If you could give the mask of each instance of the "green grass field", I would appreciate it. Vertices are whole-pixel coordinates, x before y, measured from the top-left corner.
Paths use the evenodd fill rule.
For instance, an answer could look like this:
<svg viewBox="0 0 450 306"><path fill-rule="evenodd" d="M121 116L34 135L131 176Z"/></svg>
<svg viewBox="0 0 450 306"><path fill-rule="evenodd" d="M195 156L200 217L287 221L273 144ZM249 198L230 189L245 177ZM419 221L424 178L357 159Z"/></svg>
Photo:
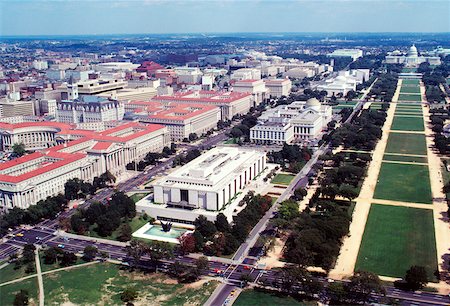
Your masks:
<svg viewBox="0 0 450 306"><path fill-rule="evenodd" d="M382 163L377 183L374 194L374 199L379 199L408 202L432 204L432 199L428 166L424 165L404 164L386 163Z"/></svg>
<svg viewBox="0 0 450 306"><path fill-rule="evenodd" d="M317 305L317 302L304 302L298 301L291 297L280 294L262 292L250 289L242 291L236 300L232 305L241 306L270 306L274 305L293 306L297 306L302 305L306 306L313 305Z"/></svg>
<svg viewBox="0 0 450 306"><path fill-rule="evenodd" d="M29 305L39 305L38 296L38 288L37 277L32 278L28 279L15 283L3 286L0 287L0 305L13 305L14 297L15 299L15 294L22 290L27 290L29 295ZM0 274L5 272L2 268Z"/></svg>
<svg viewBox="0 0 450 306"><path fill-rule="evenodd" d="M415 101L419 102L423 100L421 100L421 95L411 94L400 94L398 100L399 101Z"/></svg>
<svg viewBox="0 0 450 306"><path fill-rule="evenodd" d="M421 104L417 103L413 104L409 103L398 103L396 109L420 109L421 111L422 107Z"/></svg>
<svg viewBox="0 0 450 306"><path fill-rule="evenodd" d="M404 277L406 271L413 265L417 265L426 267L430 280L435 280L433 274L437 267L437 262L433 215L432 210L395 206L372 204L364 232L362 241L356 264L355 269L370 271L380 275L394 277Z"/></svg>
<svg viewBox="0 0 450 306"><path fill-rule="evenodd" d="M413 80L403 79L402 82L402 86L403 84L408 85L417 85L421 84L419 82L419 80Z"/></svg>
<svg viewBox="0 0 450 306"><path fill-rule="evenodd" d="M420 94L420 87L418 86L402 86L400 90L400 94L410 94L408 93L416 94Z"/></svg>
<svg viewBox="0 0 450 306"><path fill-rule="evenodd" d="M130 198L136 203L140 200L148 195L150 193L136 193L132 195L131 196Z"/></svg>
<svg viewBox="0 0 450 306"><path fill-rule="evenodd" d="M417 155L426 155L427 151L425 135L421 134L400 133L390 132L385 152L388 153L399 153Z"/></svg>
<svg viewBox="0 0 450 306"><path fill-rule="evenodd" d="M175 281L162 274L146 274L139 272L132 272L125 270L120 270L120 266L105 263L103 264L96 264L76 269L44 275L44 285L46 297L46 304L51 305L60 305L65 302L69 302L78 305L120 305L124 304L120 300L120 293L127 287L133 287L137 289L139 295L137 301L139 304L146 305L154 304L163 305L202 305L213 291L219 282L212 281L196 287L190 288L183 284L179 284Z"/></svg>
<svg viewBox="0 0 450 306"><path fill-rule="evenodd" d="M294 175L284 174L277 174L271 181L272 184L278 184L285 185L289 185L291 181L292 181L295 176Z"/></svg>
<svg viewBox="0 0 450 306"><path fill-rule="evenodd" d="M423 116L423 114L421 110L419 109L396 109L395 114L396 115L400 115L409 116L407 115L414 116Z"/></svg>
<svg viewBox="0 0 450 306"><path fill-rule="evenodd" d="M25 266L21 266L19 269L15 269L15 264L10 264L0 270L0 283L2 283L10 281L19 278L29 275L25 273Z"/></svg>
<svg viewBox="0 0 450 306"><path fill-rule="evenodd" d="M428 162L427 157L418 157L412 156L396 155L392 155L386 154L383 156L383 160L391 161L410 162L422 163L426 163Z"/></svg>
<svg viewBox="0 0 450 306"><path fill-rule="evenodd" d="M418 70L415 68L402 68L402 72L404 73L408 73L415 72Z"/></svg>
<svg viewBox="0 0 450 306"><path fill-rule="evenodd" d="M412 117L394 116L394 119L390 130L414 131L424 131L424 127L423 118L421 117Z"/></svg>
<svg viewBox="0 0 450 306"><path fill-rule="evenodd" d="M382 104L380 103L371 103L370 105L370 109L377 110L382 109Z"/></svg>

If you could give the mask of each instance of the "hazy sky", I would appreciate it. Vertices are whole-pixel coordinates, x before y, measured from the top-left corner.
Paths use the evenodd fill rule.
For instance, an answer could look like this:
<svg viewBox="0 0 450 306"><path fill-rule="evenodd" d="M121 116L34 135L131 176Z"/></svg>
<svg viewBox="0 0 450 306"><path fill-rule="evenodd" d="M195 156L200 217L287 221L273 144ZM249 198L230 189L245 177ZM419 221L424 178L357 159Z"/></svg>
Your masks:
<svg viewBox="0 0 450 306"><path fill-rule="evenodd" d="M193 0L121 0L0 0L0 35L48 35L158 33L253 32L450 32L450 1L431 0L425 1L410 0L406 1L384 0L379 1L365 0L224 0L197 1Z"/></svg>

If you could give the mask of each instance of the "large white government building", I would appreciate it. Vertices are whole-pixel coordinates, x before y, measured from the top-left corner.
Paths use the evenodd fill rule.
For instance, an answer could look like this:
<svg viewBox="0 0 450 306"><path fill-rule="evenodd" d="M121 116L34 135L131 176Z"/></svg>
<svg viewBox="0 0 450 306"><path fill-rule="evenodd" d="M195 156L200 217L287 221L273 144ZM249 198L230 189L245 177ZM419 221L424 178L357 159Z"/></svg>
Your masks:
<svg viewBox="0 0 450 306"><path fill-rule="evenodd" d="M265 111L258 119L258 124L250 129L250 140L255 143L264 144L278 144L298 142L304 140L310 140L318 137L322 131L332 119L332 107L328 105L322 105L316 98L312 98L305 102L299 100L288 105L281 105L275 108Z"/></svg>
<svg viewBox="0 0 450 306"><path fill-rule="evenodd" d="M115 175L119 175L125 170L125 166L132 161L139 162L148 152L159 152L170 143L170 137L167 128L161 125L153 124L148 125L134 122L125 123L119 122L98 123L96 131L83 129L76 125L54 122L27 122L18 124L0 123L1 150L10 150L15 143L23 143L27 150L37 150L36 152L0 164L0 208L9 209L14 207L25 208L58 193L64 192L64 184L68 179L77 178L90 182L96 177L108 171Z"/></svg>
<svg viewBox="0 0 450 306"><path fill-rule="evenodd" d="M147 197L137 203L137 210L148 214L158 220L169 221L177 223L193 224L194 220L201 215L212 221L216 219L218 213L222 212L231 222L235 204L234 200L252 180L256 178L266 167L266 153L254 150L230 147L218 147L212 149L185 165L153 183L154 193L153 203Z"/></svg>
<svg viewBox="0 0 450 306"><path fill-rule="evenodd" d="M385 61L388 64L403 64L408 67L415 67L422 63L427 62L433 65L440 65L441 61L439 56L419 56L417 48L413 44L409 49L406 55L397 50L386 56Z"/></svg>

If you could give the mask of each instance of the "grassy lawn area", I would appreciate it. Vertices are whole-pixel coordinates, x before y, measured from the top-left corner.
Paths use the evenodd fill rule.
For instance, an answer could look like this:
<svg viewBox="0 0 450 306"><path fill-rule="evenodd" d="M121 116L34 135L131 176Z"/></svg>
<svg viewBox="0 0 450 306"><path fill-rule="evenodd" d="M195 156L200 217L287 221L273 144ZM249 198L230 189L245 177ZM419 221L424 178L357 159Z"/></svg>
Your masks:
<svg viewBox="0 0 450 306"><path fill-rule="evenodd" d="M421 100L421 95L417 94L400 94L399 97L398 101L415 101L420 102Z"/></svg>
<svg viewBox="0 0 450 306"><path fill-rule="evenodd" d="M389 136L385 152L388 153L399 153L417 155L426 155L427 151L425 135L421 134L396 133L395 133L391 132Z"/></svg>
<svg viewBox="0 0 450 306"><path fill-rule="evenodd" d="M236 138L230 138L223 143L225 144L236 144L238 139Z"/></svg>
<svg viewBox="0 0 450 306"><path fill-rule="evenodd" d="M402 68L402 72L404 73L408 73L415 72L418 70L415 68Z"/></svg>
<svg viewBox="0 0 450 306"><path fill-rule="evenodd" d="M414 117L394 116L394 119L391 128L391 130L416 131L424 131L424 128L423 117Z"/></svg>
<svg viewBox="0 0 450 306"><path fill-rule="evenodd" d="M397 105L396 109L415 109L420 110L418 109L422 110L422 108L421 104L417 104L401 103L397 103Z"/></svg>
<svg viewBox="0 0 450 306"><path fill-rule="evenodd" d="M408 85L419 85L419 80L413 80L403 79L402 82L402 86L403 84Z"/></svg>
<svg viewBox="0 0 450 306"><path fill-rule="evenodd" d="M383 160L392 161L409 162L426 163L428 162L427 157L418 157L412 156L396 155L392 155L386 154L383 156Z"/></svg>
<svg viewBox="0 0 450 306"><path fill-rule="evenodd" d="M433 274L437 267L437 260L433 217L432 210L395 206L372 204L363 237L355 268L373 272L384 276L399 277L403 277L408 269L413 265L426 266L430 279L435 280Z"/></svg>
<svg viewBox="0 0 450 306"><path fill-rule="evenodd" d="M281 305L286 306L313 305L317 305L317 302L306 302L298 301L292 297L282 294L268 293L249 289L242 291L236 300L232 305L241 306L264 306Z"/></svg>
<svg viewBox="0 0 450 306"><path fill-rule="evenodd" d="M0 287L0 305L13 305L14 298L16 293L17 293L22 289L28 291L29 297L29 305L39 305L38 296L38 288L37 277L32 278L28 279L15 283L3 286ZM1 273L3 273L5 269L0 269Z"/></svg>
<svg viewBox="0 0 450 306"><path fill-rule="evenodd" d="M396 116L398 115L409 116L407 115L414 116L423 116L423 112L419 109L402 109L396 108L395 114Z"/></svg>
<svg viewBox="0 0 450 306"><path fill-rule="evenodd" d="M174 280L167 277L166 275L153 273L149 274L145 274L141 272L131 272L127 270L122 270L119 266L107 263L103 263L70 270L44 275L44 285L46 297L46 303L50 305L55 304L59 305L65 302L69 302L79 305L120 305L124 304L120 300L120 293L127 287L133 287L137 289L139 294L136 304L145 305L202 305L217 286L218 282L211 281L203 284L193 284L189 285L179 284Z"/></svg>
<svg viewBox="0 0 450 306"><path fill-rule="evenodd" d="M150 193L136 193L129 197L136 203L140 200L148 195Z"/></svg>
<svg viewBox="0 0 450 306"><path fill-rule="evenodd" d="M14 269L15 265L14 263L8 265L0 270L0 283L3 283L26 276L31 275L26 273L25 274L25 270L26 266L23 266L18 269ZM31 273L34 274L35 272Z"/></svg>
<svg viewBox="0 0 450 306"><path fill-rule="evenodd" d="M120 226L109 236L105 237L100 236L95 230L95 225L91 226L90 226L89 230L84 234L87 236L106 239L115 240L116 240L119 234L119 230ZM150 221L150 219L144 220L142 216L137 216L132 219L132 220L128 222L133 232L135 231Z"/></svg>
<svg viewBox="0 0 450 306"><path fill-rule="evenodd" d="M425 203L432 204L432 199L428 166L424 165L402 164L386 163L382 163L377 183L374 194L374 198L379 199L419 203Z"/></svg>
<svg viewBox="0 0 450 306"><path fill-rule="evenodd" d="M402 86L400 92L400 94L406 94L411 93L420 94L420 87L418 86Z"/></svg>
<svg viewBox="0 0 450 306"><path fill-rule="evenodd" d="M271 181L272 184L278 184L285 185L289 185L292 180L293 180L295 176L294 175L284 174L277 174Z"/></svg>

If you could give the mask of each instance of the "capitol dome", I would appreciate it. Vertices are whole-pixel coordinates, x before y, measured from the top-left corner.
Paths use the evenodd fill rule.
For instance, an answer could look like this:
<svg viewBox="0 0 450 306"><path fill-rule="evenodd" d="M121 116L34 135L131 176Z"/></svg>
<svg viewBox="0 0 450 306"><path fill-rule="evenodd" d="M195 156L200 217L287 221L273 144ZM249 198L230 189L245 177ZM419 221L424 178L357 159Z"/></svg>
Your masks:
<svg viewBox="0 0 450 306"><path fill-rule="evenodd" d="M319 106L322 104L315 98L311 98L306 101L306 105L304 106L309 107L314 107Z"/></svg>
<svg viewBox="0 0 450 306"><path fill-rule="evenodd" d="M417 49L414 44L410 47L410 48L407 54L408 57L416 57L418 56L418 52Z"/></svg>

